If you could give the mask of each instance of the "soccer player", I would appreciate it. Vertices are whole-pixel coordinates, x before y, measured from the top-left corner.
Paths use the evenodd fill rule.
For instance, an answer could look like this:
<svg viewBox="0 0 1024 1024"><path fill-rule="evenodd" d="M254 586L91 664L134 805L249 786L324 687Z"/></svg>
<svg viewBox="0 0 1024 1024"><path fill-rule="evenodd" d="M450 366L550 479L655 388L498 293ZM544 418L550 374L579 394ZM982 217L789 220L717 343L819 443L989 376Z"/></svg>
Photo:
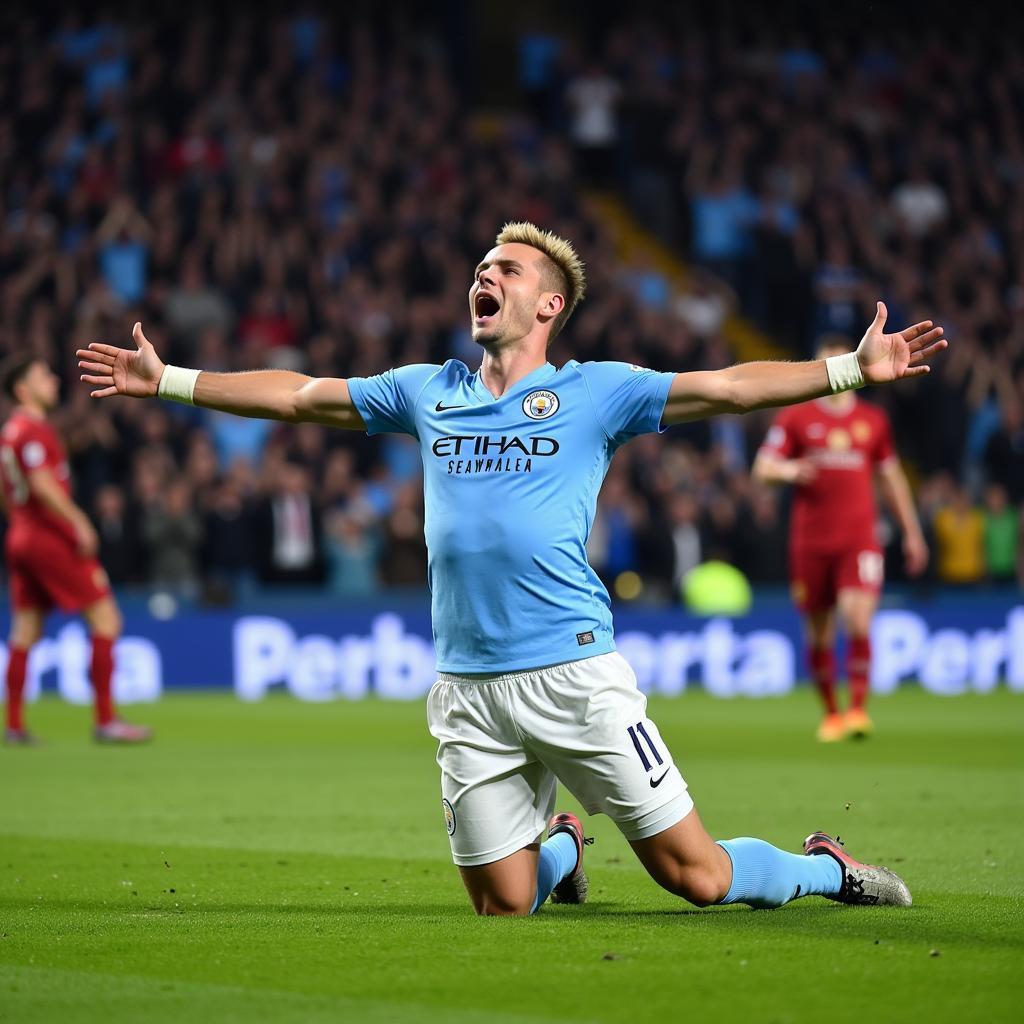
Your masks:
<svg viewBox="0 0 1024 1024"><path fill-rule="evenodd" d="M82 614L92 636L90 676L95 696L95 740L106 743L137 743L150 739L150 729L121 721L116 715L112 695L113 649L121 628L121 618L105 573L95 557L98 545L97 534L85 513L72 501L68 466L63 446L46 417L58 401L59 381L44 362L30 355L13 355L0 367L0 383L16 407L0 432L0 475L8 519L6 554L12 611L6 674L6 743L31 746L35 740L25 726L23 704L28 652L42 634L44 617L52 607Z"/></svg>
<svg viewBox="0 0 1024 1024"><path fill-rule="evenodd" d="M895 452L888 418L882 409L860 400L851 390L789 408L779 414L755 460L753 475L764 482L794 484L795 496L790 529L790 573L793 598L802 614L808 646L807 657L813 680L826 710L816 735L822 743L869 735L873 727L866 710L870 676L870 627L883 581L884 557L877 537L874 486L876 475L901 527L907 573L918 576L927 565L928 551L907 481ZM848 637L846 664L850 703L845 715L840 712L836 695L836 661L834 652L837 616ZM826 335L815 352L819 359L834 357L848 349L842 338Z"/></svg>
<svg viewBox="0 0 1024 1024"><path fill-rule="evenodd" d="M712 842L628 665L615 651L608 595L586 560L585 547L602 479L617 448L637 435L700 417L802 401L869 383L880 383L927 373L925 360L945 346L941 329L926 322L887 336L883 305L856 353L805 363L751 363L718 371L672 374L619 363L549 364L546 350L584 294L584 269L571 244L529 223L507 224L474 272L469 294L472 333L483 353L476 372L454 359L439 365L408 365L370 378L318 379L279 369L226 375L164 365L136 323L134 351L96 342L78 353L84 381L94 386L93 396L161 397L244 415L414 436L424 463L425 521L438 678L428 697L428 724L437 741L443 805L453 855L474 907L480 914L529 914L546 901L581 902L586 898L583 827L573 814L551 817L559 778L591 813L609 814L657 883L697 905L740 902L770 908L814 892L847 903L910 904L910 893L895 873L854 861L835 840L814 832L798 856L751 837Z"/></svg>

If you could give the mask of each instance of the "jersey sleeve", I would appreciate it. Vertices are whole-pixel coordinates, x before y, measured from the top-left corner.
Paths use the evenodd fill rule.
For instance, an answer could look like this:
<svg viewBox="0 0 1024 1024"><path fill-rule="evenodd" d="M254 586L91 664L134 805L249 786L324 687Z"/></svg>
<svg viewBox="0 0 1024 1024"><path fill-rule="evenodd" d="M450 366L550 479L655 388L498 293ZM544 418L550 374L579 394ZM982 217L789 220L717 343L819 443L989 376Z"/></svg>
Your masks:
<svg viewBox="0 0 1024 1024"><path fill-rule="evenodd" d="M797 457L799 453L799 440L790 410L785 410L776 417L761 446L760 451L781 458L788 459Z"/></svg>
<svg viewBox="0 0 1024 1024"><path fill-rule="evenodd" d="M661 423L670 387L675 374L671 372L660 372L621 362L593 362L579 365L578 369L584 378L598 419L608 437L618 445L644 433L661 432L664 428Z"/></svg>
<svg viewBox="0 0 1024 1024"><path fill-rule="evenodd" d="M439 371L439 366L428 364L414 364L386 371L381 374L363 378L357 377L349 378L347 382L353 402L363 418L369 435L387 432L417 435L415 420L416 403L429 380Z"/></svg>
<svg viewBox="0 0 1024 1024"><path fill-rule="evenodd" d="M872 458L875 465L881 465L897 457L893 441L891 425L889 418L884 411L878 410L875 438L872 453Z"/></svg>
<svg viewBox="0 0 1024 1024"><path fill-rule="evenodd" d="M54 468L59 460L52 440L45 432L33 429L24 432L13 447L20 468L26 476L35 470L43 468Z"/></svg>

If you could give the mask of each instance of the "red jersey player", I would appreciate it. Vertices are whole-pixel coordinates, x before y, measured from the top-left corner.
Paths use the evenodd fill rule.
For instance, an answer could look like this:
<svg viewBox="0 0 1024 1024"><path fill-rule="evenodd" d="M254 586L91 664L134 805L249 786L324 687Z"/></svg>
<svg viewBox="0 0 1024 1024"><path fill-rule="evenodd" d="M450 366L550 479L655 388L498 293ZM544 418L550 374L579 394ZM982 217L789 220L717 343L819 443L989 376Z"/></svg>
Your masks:
<svg viewBox="0 0 1024 1024"><path fill-rule="evenodd" d="M93 638L90 674L95 693L96 741L134 743L150 739L150 729L122 722L116 717L112 699L113 647L121 628L121 617L102 567L96 560L97 536L86 514L72 501L67 460L61 443L45 416L57 403L59 382L44 362L29 356L12 356L1 367L0 382L16 407L0 432L0 479L9 522L5 546L12 608L7 671L6 743L31 744L33 740L23 721L23 694L29 649L41 636L45 614L53 607L82 614Z"/></svg>
<svg viewBox="0 0 1024 1024"><path fill-rule="evenodd" d="M790 573L793 598L803 615L812 677L827 711L817 734L824 743L868 734L873 727L866 710L870 671L870 626L883 581L884 561L876 530L874 483L877 474L901 528L907 571L917 576L927 565L928 553L908 484L893 447L889 419L882 410L859 399L851 390L782 410L755 459L754 476L762 481L795 485L790 534ZM837 614L848 636L847 669L851 706L845 715L839 712L835 692L835 631ZM817 358L825 358L847 350L844 340L832 337L818 345Z"/></svg>

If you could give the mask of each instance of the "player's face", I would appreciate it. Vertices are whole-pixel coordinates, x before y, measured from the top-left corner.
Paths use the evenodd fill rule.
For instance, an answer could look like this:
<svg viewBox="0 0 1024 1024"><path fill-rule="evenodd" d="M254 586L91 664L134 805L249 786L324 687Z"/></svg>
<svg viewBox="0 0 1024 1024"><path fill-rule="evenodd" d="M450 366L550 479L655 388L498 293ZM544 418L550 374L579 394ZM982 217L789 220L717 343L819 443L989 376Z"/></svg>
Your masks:
<svg viewBox="0 0 1024 1024"><path fill-rule="evenodd" d="M485 347L493 347L525 337L534 327L543 292L540 269L543 255L529 245L510 243L495 247L487 253L476 269L474 281L469 292L469 300L473 340Z"/></svg>
<svg viewBox="0 0 1024 1024"><path fill-rule="evenodd" d="M20 392L29 404L36 405L47 411L56 407L59 397L59 381L46 364L40 361L32 364L22 378Z"/></svg>

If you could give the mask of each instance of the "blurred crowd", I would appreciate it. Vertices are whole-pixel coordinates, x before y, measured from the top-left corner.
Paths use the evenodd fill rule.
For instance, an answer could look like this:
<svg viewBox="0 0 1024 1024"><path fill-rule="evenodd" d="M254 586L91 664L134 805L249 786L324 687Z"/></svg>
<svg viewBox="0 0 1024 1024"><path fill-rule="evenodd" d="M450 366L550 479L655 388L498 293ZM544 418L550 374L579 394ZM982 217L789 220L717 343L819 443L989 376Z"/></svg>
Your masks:
<svg viewBox="0 0 1024 1024"><path fill-rule="evenodd" d="M609 358L680 371L724 366L735 359L722 327L736 307L790 351L803 355L823 332L856 338L878 295L886 299L894 325L928 317L943 321L953 344L933 378L886 396L900 449L918 475L921 512L935 548L931 578L961 585L1018 579L1024 472L1024 60L1009 48L940 37L792 39L763 25L751 35L633 19L586 40L529 30L520 35L516 114L480 117L458 38L396 7L379 26L310 13L269 18L243 13L99 21L6 15L0 38L0 353L30 349L64 375L66 401L56 417L70 449L77 494L98 523L104 561L116 583L153 585L224 602L256 583L314 586L355 598L389 587L425 585L419 458L412 440L278 425L164 404L89 400L71 353L90 339L128 344L135 319L169 362L223 371L279 366L318 375L363 376L403 363L479 359L468 333L467 291L473 267L505 220L531 219L573 238L588 264L589 296L552 350L552 360ZM753 483L747 470L771 416L711 420L631 443L617 457L602 494L589 557L613 588L638 573L646 599L669 600L692 565L723 557L760 584L785 581L785 495ZM623 264L587 188L619 191L637 218L697 269L683 293L646 262Z"/></svg>

